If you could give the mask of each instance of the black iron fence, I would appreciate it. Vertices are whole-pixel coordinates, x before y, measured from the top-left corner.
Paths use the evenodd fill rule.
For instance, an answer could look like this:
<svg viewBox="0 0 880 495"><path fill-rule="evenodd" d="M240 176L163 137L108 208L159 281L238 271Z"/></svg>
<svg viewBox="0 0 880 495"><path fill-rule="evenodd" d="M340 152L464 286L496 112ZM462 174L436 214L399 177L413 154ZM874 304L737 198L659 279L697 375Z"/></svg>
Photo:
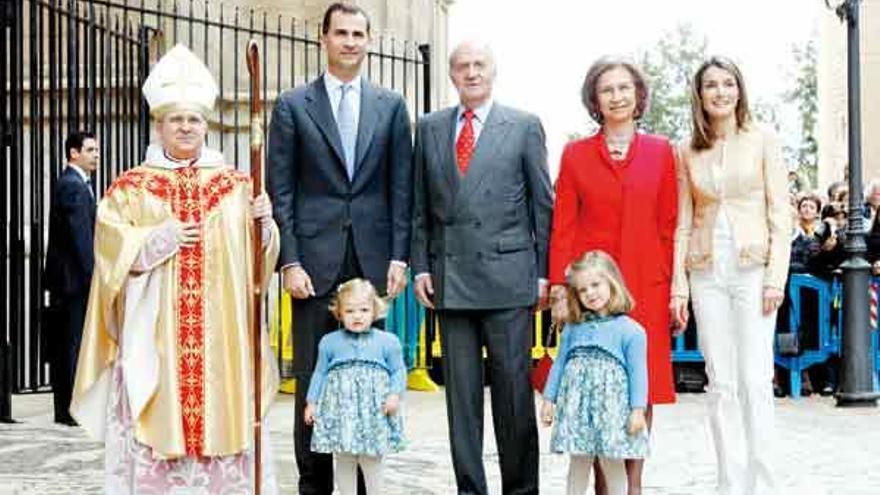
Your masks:
<svg viewBox="0 0 880 495"><path fill-rule="evenodd" d="M0 419L8 416L8 393L41 390L50 382L45 342L51 330L43 327L41 318L45 297L41 277L47 233L50 190L64 166L63 139L72 130L89 129L97 133L102 158L94 182L98 197L118 174L138 164L151 138L148 111L139 91L151 65L174 44L183 43L201 57L217 79L220 91L216 113L211 119L207 144L223 152L228 162L248 168L249 92L244 51L249 38L262 44L263 90L266 102L265 129L277 94L288 88L307 82L323 70L324 62L318 37L320 24L199 0L0 0L2 23L0 42L0 107L2 150L0 154L0 215L4 228L4 241L0 243L1 300L0 319ZM415 117L430 111L430 46L379 36L364 66L371 81L402 93Z"/></svg>
<svg viewBox="0 0 880 495"><path fill-rule="evenodd" d="M6 196L7 186L7 173L9 162L9 149L12 144L12 128L9 116L8 80L10 64L9 51L11 33L16 11L14 3L10 0L1 0L0 5L0 104L0 189L4 195L0 204L0 219L4 219L4 241L0 243L0 301L9 301L7 254L9 250L6 222L8 211ZM0 304L0 321L5 325L0 332L0 421L11 421L11 379L13 371L7 334L9 318L9 304Z"/></svg>

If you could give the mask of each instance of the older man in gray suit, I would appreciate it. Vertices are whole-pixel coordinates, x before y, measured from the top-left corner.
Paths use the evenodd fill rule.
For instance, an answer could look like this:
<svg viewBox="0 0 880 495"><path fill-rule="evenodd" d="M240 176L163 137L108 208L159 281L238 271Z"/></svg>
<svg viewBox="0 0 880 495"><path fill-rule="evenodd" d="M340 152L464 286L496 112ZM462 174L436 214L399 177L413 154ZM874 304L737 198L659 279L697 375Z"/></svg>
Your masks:
<svg viewBox="0 0 880 495"><path fill-rule="evenodd" d="M459 494L488 494L482 459L483 419L482 346L487 347L493 416L504 494L538 493L538 453L534 401L529 380L532 308L546 299L547 254L552 198L543 129L537 117L491 101L495 64L489 47L468 41L454 48L450 58L450 76L459 93L460 104L421 118L416 132L413 228L411 263L416 276L415 291L421 303L438 311L442 336L443 364L453 462Z"/></svg>

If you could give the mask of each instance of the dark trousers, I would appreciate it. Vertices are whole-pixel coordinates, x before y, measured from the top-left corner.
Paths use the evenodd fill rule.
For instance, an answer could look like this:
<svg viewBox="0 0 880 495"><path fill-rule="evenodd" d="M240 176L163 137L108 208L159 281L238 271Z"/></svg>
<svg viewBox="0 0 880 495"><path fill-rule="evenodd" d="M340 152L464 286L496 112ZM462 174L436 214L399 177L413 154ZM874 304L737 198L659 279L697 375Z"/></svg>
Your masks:
<svg viewBox="0 0 880 495"><path fill-rule="evenodd" d="M69 410L76 371L78 355L87 305L87 294L82 294L53 299L50 312L50 332L48 344L51 351L51 381L53 390L54 412L54 418L56 422L72 421Z"/></svg>
<svg viewBox="0 0 880 495"><path fill-rule="evenodd" d="M337 329L340 325L329 311L328 307L335 294L335 288L327 294L306 299L293 299L293 318L294 374L296 381L294 425L294 438L295 456L299 474L299 493L303 495L331 495L334 488L332 455L313 452L311 448L312 427L304 424L304 411L308 389L320 339L328 333ZM334 287L352 278L362 277L362 272L356 259L353 243L349 234L343 264ZM361 472L358 468L358 493L362 495L366 493Z"/></svg>
<svg viewBox="0 0 880 495"><path fill-rule="evenodd" d="M439 311L444 377L452 458L459 494L488 495L482 456L484 395L482 346L487 348L493 421L502 479L502 492L506 495L538 494L538 440L533 393L529 379L532 315L530 308L511 309L470 311L448 310Z"/></svg>

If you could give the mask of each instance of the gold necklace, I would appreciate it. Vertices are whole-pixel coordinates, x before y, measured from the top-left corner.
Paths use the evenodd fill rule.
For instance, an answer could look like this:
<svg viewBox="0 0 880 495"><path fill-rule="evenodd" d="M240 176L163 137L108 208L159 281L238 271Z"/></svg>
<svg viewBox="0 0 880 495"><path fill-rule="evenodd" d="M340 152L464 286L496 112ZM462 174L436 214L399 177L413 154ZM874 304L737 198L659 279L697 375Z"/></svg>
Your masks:
<svg viewBox="0 0 880 495"><path fill-rule="evenodd" d="M625 158L632 141L633 137L632 135L621 137L610 135L606 135L606 146L611 157L616 160L621 160Z"/></svg>

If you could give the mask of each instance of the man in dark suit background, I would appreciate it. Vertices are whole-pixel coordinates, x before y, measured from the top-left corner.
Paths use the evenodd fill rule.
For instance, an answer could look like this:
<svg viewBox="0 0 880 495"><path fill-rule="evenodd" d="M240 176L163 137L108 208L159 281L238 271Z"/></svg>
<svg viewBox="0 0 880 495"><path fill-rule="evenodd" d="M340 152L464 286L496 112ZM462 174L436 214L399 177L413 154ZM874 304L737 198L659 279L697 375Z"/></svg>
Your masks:
<svg viewBox="0 0 880 495"><path fill-rule="evenodd" d="M55 183L50 206L49 238L44 276L45 287L50 293L50 306L47 338L51 356L51 378L54 395L55 422L71 426L76 425L68 410L71 396L94 262L93 246L96 203L89 176L97 167L99 156L98 144L94 134L88 131L72 132L65 141L65 152L68 163Z"/></svg>
<svg viewBox="0 0 880 495"><path fill-rule="evenodd" d="M459 94L460 104L422 117L416 131L412 263L417 298L425 306L436 309L439 317L452 457L459 494L488 494L482 459L483 419L482 347L486 346L491 384L492 413L502 478L503 494L538 494L538 444L533 395L529 380L532 306L547 303L547 255L552 199L542 124L535 116L492 102L495 67L490 49L481 43L465 42L454 49L450 57L450 76Z"/></svg>
<svg viewBox="0 0 880 495"><path fill-rule="evenodd" d="M305 399L321 336L339 327L327 308L337 285L353 277L364 277L393 298L405 288L410 245L412 194L412 148L410 119L402 96L373 85L360 74L370 39L370 25L367 13L357 6L336 2L326 9L322 26L322 41L327 57L327 71L311 83L282 93L274 109L269 133L268 186L281 236L280 266L282 271L282 286L293 295L294 376L297 380L294 426L295 453L300 476L299 493L329 495L333 490L333 456L310 451L311 428L303 423Z"/></svg>

